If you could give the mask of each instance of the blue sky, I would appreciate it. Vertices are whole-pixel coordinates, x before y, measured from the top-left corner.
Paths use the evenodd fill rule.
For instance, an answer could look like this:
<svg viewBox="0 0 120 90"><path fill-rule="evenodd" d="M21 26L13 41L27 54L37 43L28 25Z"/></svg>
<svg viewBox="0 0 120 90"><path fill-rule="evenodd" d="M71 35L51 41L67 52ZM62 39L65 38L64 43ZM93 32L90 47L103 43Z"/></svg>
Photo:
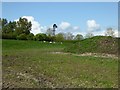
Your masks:
<svg viewBox="0 0 120 90"><path fill-rule="evenodd" d="M40 31L40 32L45 32L45 29L49 27L54 23L56 23L59 27L58 31L59 30L61 32L67 32L78 33L82 33L84 34L88 32L92 32L96 34L100 33L101 35L107 27L112 27L117 28L118 26L118 3L116 2L15 2L3 2L2 5L2 17L12 21L17 19L20 17L27 16L25 17L30 16L28 17L29 19L31 15L32 18L34 18L33 22L34 22L33 24L37 23L38 24L37 26L36 33ZM38 29L39 31L37 31Z"/></svg>

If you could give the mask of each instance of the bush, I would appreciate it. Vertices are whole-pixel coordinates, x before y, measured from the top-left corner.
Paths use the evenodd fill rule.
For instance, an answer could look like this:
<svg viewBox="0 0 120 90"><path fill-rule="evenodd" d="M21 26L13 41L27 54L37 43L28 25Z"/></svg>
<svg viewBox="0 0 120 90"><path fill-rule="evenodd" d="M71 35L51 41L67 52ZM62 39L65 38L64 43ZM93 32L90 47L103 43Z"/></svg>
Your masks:
<svg viewBox="0 0 120 90"><path fill-rule="evenodd" d="M16 34L12 33L3 33L2 35L2 39L16 39Z"/></svg>
<svg viewBox="0 0 120 90"><path fill-rule="evenodd" d="M27 35L27 40L33 40L34 34L33 33L29 33L31 34Z"/></svg>
<svg viewBox="0 0 120 90"><path fill-rule="evenodd" d="M21 40L26 40L27 39L27 35L25 34L21 34L17 36L16 39Z"/></svg>
<svg viewBox="0 0 120 90"><path fill-rule="evenodd" d="M64 41L64 37L63 34L60 33L56 35L55 38L56 41L60 42Z"/></svg>
<svg viewBox="0 0 120 90"><path fill-rule="evenodd" d="M38 34L36 34L35 38L34 36L34 40L41 41L46 41L47 39L47 38L46 34L40 33Z"/></svg>

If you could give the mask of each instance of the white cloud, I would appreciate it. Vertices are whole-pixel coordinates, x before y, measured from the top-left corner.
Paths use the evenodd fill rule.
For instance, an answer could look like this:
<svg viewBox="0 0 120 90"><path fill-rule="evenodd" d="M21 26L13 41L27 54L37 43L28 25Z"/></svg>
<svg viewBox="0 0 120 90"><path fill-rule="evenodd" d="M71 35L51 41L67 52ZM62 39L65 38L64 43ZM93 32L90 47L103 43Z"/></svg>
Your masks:
<svg viewBox="0 0 120 90"><path fill-rule="evenodd" d="M100 29L100 25L95 22L97 21L93 20L89 20L88 19L87 24L88 29L86 29L90 32L92 32Z"/></svg>
<svg viewBox="0 0 120 90"><path fill-rule="evenodd" d="M80 27L79 26L75 26L74 25L73 30L80 30Z"/></svg>
<svg viewBox="0 0 120 90"><path fill-rule="evenodd" d="M59 26L60 29L65 30L71 27L71 24L67 22L61 22L61 24Z"/></svg>
<svg viewBox="0 0 120 90"><path fill-rule="evenodd" d="M120 30L119 32L116 28L114 31L115 33L115 37L120 37Z"/></svg>
<svg viewBox="0 0 120 90"><path fill-rule="evenodd" d="M94 36L100 36L98 35L103 36L105 36L105 30L98 30L100 31L96 31L92 34L94 34Z"/></svg>
<svg viewBox="0 0 120 90"><path fill-rule="evenodd" d="M41 26L41 31L42 33L46 33L47 27L48 26Z"/></svg>
<svg viewBox="0 0 120 90"><path fill-rule="evenodd" d="M98 35L105 36L106 30L106 29L102 30L101 30L93 32L94 36L100 36ZM114 33L115 38L116 37L120 37L120 31L116 30L118 29L113 29Z"/></svg>
<svg viewBox="0 0 120 90"><path fill-rule="evenodd" d="M42 29L44 28L40 26L42 25L38 24L40 23L36 21L35 20L33 16L23 16L20 18L26 18L30 23L31 21L32 25L31 33L35 34L40 33L41 33L41 29ZM14 20L16 21L20 20L18 19Z"/></svg>
<svg viewBox="0 0 120 90"><path fill-rule="evenodd" d="M58 31L61 32L67 33L68 32L75 33L73 32L77 32L81 29L80 28L79 26L74 26L69 23L69 22L61 22L58 26Z"/></svg>
<svg viewBox="0 0 120 90"><path fill-rule="evenodd" d="M79 32L73 32L73 35L77 36L75 35L80 34L84 36L86 35L86 32L81 32L77 31Z"/></svg>

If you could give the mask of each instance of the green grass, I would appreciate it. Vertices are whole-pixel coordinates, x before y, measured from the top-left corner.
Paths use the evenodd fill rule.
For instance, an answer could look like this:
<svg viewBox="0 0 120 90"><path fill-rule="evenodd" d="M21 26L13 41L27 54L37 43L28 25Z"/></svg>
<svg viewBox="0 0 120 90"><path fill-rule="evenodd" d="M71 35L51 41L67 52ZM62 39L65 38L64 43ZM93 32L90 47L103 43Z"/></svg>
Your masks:
<svg viewBox="0 0 120 90"><path fill-rule="evenodd" d="M50 87L61 88L65 87L68 88L74 88L72 87L79 88L117 88L118 86L118 61L117 59L87 56L77 56L70 54L55 54L51 52L63 52L63 49L68 46L68 43L62 43L64 44L57 43L53 44L45 43L37 41L27 41L7 40L3 40L2 45L3 53L2 58L3 56L3 62L2 66L3 70L3 87L7 87L7 86L11 87L34 88L40 88L47 87L52 88Z"/></svg>
<svg viewBox="0 0 120 90"><path fill-rule="evenodd" d="M48 42L43 43L42 41L28 41L20 40L22 41L18 40L4 40L2 41L3 45L3 49L8 49L6 50L12 49L16 49L14 50L21 49L34 49L47 48L60 48L64 47L64 44L61 44L60 46L60 42L54 43L56 44L51 44Z"/></svg>
<svg viewBox="0 0 120 90"><path fill-rule="evenodd" d="M105 36L96 36L94 37L85 39L70 45L64 49L66 50L64 51L75 53L83 53L87 52L98 53L102 53L113 54L117 55L118 53L118 39L120 42L120 39L116 38L109 37Z"/></svg>

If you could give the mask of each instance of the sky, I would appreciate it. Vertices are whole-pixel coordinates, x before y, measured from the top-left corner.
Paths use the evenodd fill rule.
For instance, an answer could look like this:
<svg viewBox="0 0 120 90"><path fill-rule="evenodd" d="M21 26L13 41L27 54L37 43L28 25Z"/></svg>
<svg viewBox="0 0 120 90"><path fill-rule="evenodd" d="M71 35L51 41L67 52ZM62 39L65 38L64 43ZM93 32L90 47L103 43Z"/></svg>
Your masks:
<svg viewBox="0 0 120 90"><path fill-rule="evenodd" d="M0 0L3 2L119 2L119 0Z"/></svg>
<svg viewBox="0 0 120 90"><path fill-rule="evenodd" d="M117 36L118 32L118 3L116 2L3 2L2 5L2 17L7 19L9 21L17 21L20 17L25 18L32 22L32 30L31 32L35 34L40 33L45 33L47 29L47 28L52 27L53 23L57 24L58 28L56 31L56 33L64 32L65 33L70 32L74 34L80 34L84 35L89 32L93 33L95 35L104 35L106 28L111 27L115 30L115 33Z"/></svg>

